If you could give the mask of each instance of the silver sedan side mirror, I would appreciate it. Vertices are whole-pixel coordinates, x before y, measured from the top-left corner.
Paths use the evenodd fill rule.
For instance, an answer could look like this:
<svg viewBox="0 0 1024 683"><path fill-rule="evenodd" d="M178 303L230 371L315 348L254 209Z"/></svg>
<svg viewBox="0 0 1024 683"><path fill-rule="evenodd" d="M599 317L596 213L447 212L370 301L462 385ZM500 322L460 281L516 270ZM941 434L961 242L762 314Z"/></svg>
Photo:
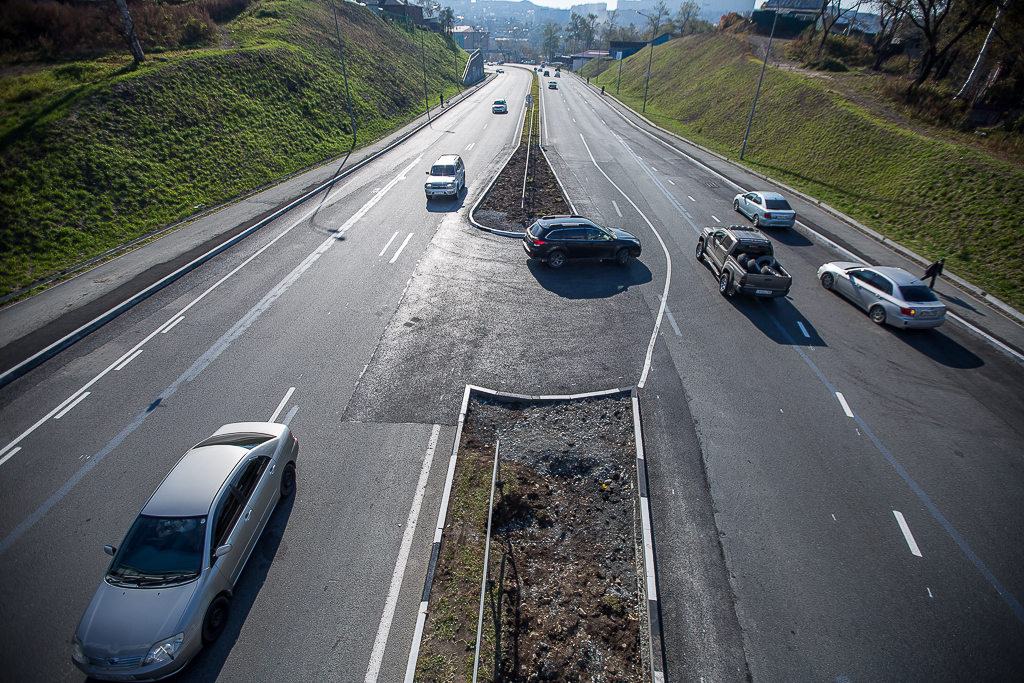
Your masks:
<svg viewBox="0 0 1024 683"><path fill-rule="evenodd" d="M231 544L225 544L220 546L215 550L213 555L215 559L227 554L231 550L232 546Z"/></svg>
<svg viewBox="0 0 1024 683"><path fill-rule="evenodd" d="M116 552L116 548L110 545L104 545L103 548L105 553L113 557L114 556Z"/></svg>

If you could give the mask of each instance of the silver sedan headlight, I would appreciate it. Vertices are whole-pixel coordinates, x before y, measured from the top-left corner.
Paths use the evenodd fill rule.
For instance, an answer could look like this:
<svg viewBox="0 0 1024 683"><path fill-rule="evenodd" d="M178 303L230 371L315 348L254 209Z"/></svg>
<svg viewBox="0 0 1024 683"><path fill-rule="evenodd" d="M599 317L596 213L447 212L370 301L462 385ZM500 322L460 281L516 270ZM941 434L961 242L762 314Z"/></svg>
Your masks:
<svg viewBox="0 0 1024 683"><path fill-rule="evenodd" d="M72 642L72 658L77 662L84 665L88 664L88 660L85 654L82 641L76 636Z"/></svg>
<svg viewBox="0 0 1024 683"><path fill-rule="evenodd" d="M182 632L170 638L157 642L151 649L143 661L143 665L146 665L163 662L173 659L181 645L183 641L184 633Z"/></svg>

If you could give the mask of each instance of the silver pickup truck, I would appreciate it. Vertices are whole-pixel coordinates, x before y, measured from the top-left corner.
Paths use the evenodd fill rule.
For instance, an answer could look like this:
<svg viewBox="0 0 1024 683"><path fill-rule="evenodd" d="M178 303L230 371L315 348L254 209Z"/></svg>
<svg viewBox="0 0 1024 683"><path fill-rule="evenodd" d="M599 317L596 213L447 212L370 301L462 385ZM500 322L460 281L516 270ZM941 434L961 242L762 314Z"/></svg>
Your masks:
<svg viewBox="0 0 1024 683"><path fill-rule="evenodd" d="M754 228L743 226L705 227L698 240L695 254L698 260L706 259L719 279L719 288L722 296L731 296L737 292L760 297L781 297L787 295L792 283L792 278L775 259L772 242L762 233Z"/></svg>

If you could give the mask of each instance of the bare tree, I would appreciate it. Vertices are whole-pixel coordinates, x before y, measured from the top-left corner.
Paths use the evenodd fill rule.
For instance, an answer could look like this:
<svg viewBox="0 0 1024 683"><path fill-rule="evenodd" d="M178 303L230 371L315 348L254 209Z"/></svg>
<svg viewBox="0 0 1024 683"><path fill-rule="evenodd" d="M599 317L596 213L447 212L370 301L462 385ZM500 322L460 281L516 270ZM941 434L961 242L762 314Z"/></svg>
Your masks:
<svg viewBox="0 0 1024 683"><path fill-rule="evenodd" d="M817 56L820 57L823 52L830 34L835 25L845 16L848 21L852 21L862 3L858 1L850 7L846 8L841 7L841 0L827 0L828 7L821 17L822 25L822 36L817 51Z"/></svg>
<svg viewBox="0 0 1024 683"><path fill-rule="evenodd" d="M128 46L132 53L136 65L145 61L145 55L139 42L138 37L125 0L114 0L121 17L123 25L123 35Z"/></svg>
<svg viewBox="0 0 1024 683"><path fill-rule="evenodd" d="M658 36L660 29L664 22L670 15L664 1L662 0L653 8L651 15L647 15L647 22L649 33L649 41L655 40Z"/></svg>
<svg viewBox="0 0 1024 683"><path fill-rule="evenodd" d="M986 25L985 18L998 5L998 0L913 0L904 10L903 15L910 24L920 31L924 44L920 60L918 75L912 85L911 89L918 87L926 81L938 63L946 59L950 52L962 39L981 25ZM895 3L904 4L901 0L880 0L881 3Z"/></svg>
<svg viewBox="0 0 1024 683"><path fill-rule="evenodd" d="M449 7L445 7L439 11L438 22L446 34L451 34L455 24L455 16L453 10Z"/></svg>
<svg viewBox="0 0 1024 683"><path fill-rule="evenodd" d="M908 23L906 19L906 8L911 0L889 0L875 3L874 8L877 13L879 24L879 30L875 36L872 47L875 58L873 69L877 71L890 58L899 53L900 49L894 45L895 39L903 34Z"/></svg>
<svg viewBox="0 0 1024 683"><path fill-rule="evenodd" d="M544 27L542 33L542 53L546 55L548 61L552 61L559 47L559 36L561 28L556 22L548 22Z"/></svg>
<svg viewBox="0 0 1024 683"><path fill-rule="evenodd" d="M583 21L583 28L585 48L586 50L590 50L597 35L597 24L598 16L592 13L588 13Z"/></svg>
<svg viewBox="0 0 1024 683"><path fill-rule="evenodd" d="M610 42L615 39L617 27L616 25L618 17L617 9L607 12L607 19L602 28L602 39L610 50Z"/></svg>
<svg viewBox="0 0 1024 683"><path fill-rule="evenodd" d="M973 87L981 70L981 67L993 38L1004 15L1006 10L1005 5L1000 5L995 18L966 81L954 99L961 99L967 96Z"/></svg>

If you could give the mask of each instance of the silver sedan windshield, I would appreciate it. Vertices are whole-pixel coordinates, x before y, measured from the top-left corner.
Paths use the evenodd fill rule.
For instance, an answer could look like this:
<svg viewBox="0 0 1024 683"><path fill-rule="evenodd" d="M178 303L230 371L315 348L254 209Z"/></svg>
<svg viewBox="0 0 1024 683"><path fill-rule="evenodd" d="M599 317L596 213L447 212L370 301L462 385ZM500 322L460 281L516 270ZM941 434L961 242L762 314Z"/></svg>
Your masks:
<svg viewBox="0 0 1024 683"><path fill-rule="evenodd" d="M136 520L117 554L107 577L109 582L120 585L127 584L142 587L151 587L172 585L195 579L202 569L202 558L206 527L206 517L191 517L165 518L140 515Z"/></svg>

